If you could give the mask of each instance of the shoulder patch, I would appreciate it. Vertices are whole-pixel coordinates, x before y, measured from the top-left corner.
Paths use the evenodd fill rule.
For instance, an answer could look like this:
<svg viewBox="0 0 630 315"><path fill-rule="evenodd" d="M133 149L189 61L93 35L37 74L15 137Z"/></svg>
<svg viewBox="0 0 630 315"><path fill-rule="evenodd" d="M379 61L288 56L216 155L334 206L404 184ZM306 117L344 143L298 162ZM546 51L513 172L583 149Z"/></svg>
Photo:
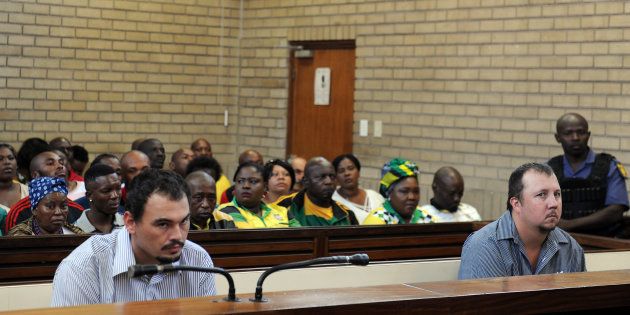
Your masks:
<svg viewBox="0 0 630 315"><path fill-rule="evenodd" d="M628 174L625 168L622 164L622 163L617 161L616 164L617 168L619 171L621 175L624 179L626 179L628 178Z"/></svg>

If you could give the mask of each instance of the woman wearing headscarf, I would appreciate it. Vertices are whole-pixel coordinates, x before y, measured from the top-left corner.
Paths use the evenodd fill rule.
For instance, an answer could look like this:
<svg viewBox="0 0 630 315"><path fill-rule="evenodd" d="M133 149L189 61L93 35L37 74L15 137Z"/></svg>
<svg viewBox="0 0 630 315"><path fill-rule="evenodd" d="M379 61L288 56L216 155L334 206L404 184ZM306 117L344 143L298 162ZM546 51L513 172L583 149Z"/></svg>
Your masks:
<svg viewBox="0 0 630 315"><path fill-rule="evenodd" d="M332 197L333 200L337 201L353 211L358 221L361 222L366 218L370 211L382 205L385 199L377 192L369 189L364 189L359 187L359 181L361 165L358 159L352 154L343 154L335 158L332 163L335 170L338 187Z"/></svg>
<svg viewBox="0 0 630 315"><path fill-rule="evenodd" d="M32 216L27 220L13 227L7 235L12 236L63 234L85 234L81 229L71 224L67 223L68 210L67 197L68 190L64 179L53 177L38 177L29 182L29 197L31 202L32 212Z"/></svg>
<svg viewBox="0 0 630 315"><path fill-rule="evenodd" d="M379 192L387 199L382 206L371 211L362 224L367 225L404 224L427 223L436 222L434 217L422 210L418 206L420 195L418 180L418 168L412 161L396 158L384 165L382 178L380 182Z"/></svg>

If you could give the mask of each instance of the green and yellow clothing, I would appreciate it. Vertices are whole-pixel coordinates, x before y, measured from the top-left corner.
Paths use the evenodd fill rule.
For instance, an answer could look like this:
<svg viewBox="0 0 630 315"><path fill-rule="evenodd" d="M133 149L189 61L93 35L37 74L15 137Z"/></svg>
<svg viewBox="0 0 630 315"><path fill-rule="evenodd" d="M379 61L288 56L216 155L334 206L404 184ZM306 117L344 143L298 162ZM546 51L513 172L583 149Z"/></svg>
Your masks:
<svg viewBox="0 0 630 315"><path fill-rule="evenodd" d="M191 221L190 224L190 230L193 231L207 231L213 229L225 229L236 228L233 221L222 220L221 222L217 222L214 217L214 215L207 220L205 229L200 227L200 226L196 224Z"/></svg>
<svg viewBox="0 0 630 315"><path fill-rule="evenodd" d="M337 226L358 225L358 222L353 212L341 204L333 200L332 201L332 207L323 208L313 203L308 197L305 191L301 191L292 198L292 202L289 211L302 226Z"/></svg>
<svg viewBox="0 0 630 315"><path fill-rule="evenodd" d="M269 205L262 202L260 207L262 215L260 216L240 206L234 198L231 202L220 205L213 213L214 218L217 224L225 226L233 225L240 229L275 228L299 227L301 225L288 212L286 208L275 205Z"/></svg>
<svg viewBox="0 0 630 315"><path fill-rule="evenodd" d="M269 203L269 205L275 205L283 207L288 209L291 206L292 200L295 196L298 193L291 193L293 194L285 195L280 197L275 201L273 203Z"/></svg>
<svg viewBox="0 0 630 315"><path fill-rule="evenodd" d="M222 173L218 181L216 181L216 195L217 197L221 197L226 190L232 186L230 180L224 175Z"/></svg>
<svg viewBox="0 0 630 315"><path fill-rule="evenodd" d="M389 200L386 200L381 207L379 207L371 211L363 222L362 225L374 225L397 224L406 224L406 220L403 219L397 211L393 209ZM426 223L433 223L437 222L437 219L424 210L417 206L413 213L409 224Z"/></svg>

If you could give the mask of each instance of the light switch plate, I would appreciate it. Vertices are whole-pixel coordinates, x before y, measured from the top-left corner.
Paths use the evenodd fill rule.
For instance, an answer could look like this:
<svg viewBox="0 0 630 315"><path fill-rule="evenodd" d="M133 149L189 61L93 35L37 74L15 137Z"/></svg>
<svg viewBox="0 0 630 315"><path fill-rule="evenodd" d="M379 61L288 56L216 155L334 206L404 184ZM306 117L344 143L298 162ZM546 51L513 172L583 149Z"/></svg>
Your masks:
<svg viewBox="0 0 630 315"><path fill-rule="evenodd" d="M360 136L363 137L367 137L368 135L368 120L363 119L361 120L360 121Z"/></svg>

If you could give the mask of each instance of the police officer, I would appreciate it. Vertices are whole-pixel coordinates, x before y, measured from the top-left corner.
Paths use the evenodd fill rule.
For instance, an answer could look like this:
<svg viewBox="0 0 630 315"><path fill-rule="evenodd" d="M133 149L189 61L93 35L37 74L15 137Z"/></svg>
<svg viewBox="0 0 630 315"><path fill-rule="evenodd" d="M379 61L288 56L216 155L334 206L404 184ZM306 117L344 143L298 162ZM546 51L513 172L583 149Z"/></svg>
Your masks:
<svg viewBox="0 0 630 315"><path fill-rule="evenodd" d="M562 145L564 154L550 159L548 163L553 169L559 181L562 191L562 219L559 225L563 230L610 236L615 236L620 233L623 214L628 208L628 198L625 181L627 174L622 164L609 154L603 153L596 154L587 146L590 135L588 124L584 117L576 113L568 113L557 119L555 139Z"/></svg>

